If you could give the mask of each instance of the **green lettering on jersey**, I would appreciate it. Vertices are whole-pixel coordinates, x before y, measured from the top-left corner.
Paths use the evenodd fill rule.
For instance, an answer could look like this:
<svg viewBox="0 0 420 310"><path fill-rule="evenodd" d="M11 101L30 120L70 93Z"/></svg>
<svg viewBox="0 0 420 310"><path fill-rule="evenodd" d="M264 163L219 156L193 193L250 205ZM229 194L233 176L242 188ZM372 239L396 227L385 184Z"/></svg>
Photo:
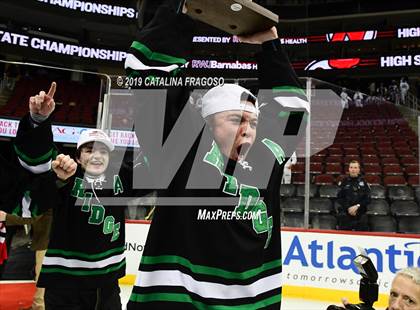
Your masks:
<svg viewBox="0 0 420 310"><path fill-rule="evenodd" d="M111 241L112 242L118 239L120 235L120 223L116 223L114 226L113 235Z"/></svg>
<svg viewBox="0 0 420 310"><path fill-rule="evenodd" d="M103 228L103 232L104 234L108 234L112 233L111 242L112 242L118 239L120 235L120 223L115 223L115 218L112 216L107 216L104 221Z"/></svg>
<svg viewBox="0 0 420 310"><path fill-rule="evenodd" d="M104 234L108 234L112 233L114 229L115 219L113 216L107 216L104 221L103 228L103 232Z"/></svg>
<svg viewBox="0 0 420 310"><path fill-rule="evenodd" d="M265 246L264 247L265 250L269 245L271 240L272 235L273 223L273 218L271 215L268 219L267 223L268 227L267 226L268 230L268 234Z"/></svg>
<svg viewBox="0 0 420 310"><path fill-rule="evenodd" d="M223 190L224 193L234 196L236 196L238 192L238 183L237 179L233 176L227 175L228 174L223 174L226 178L226 179Z"/></svg>
<svg viewBox="0 0 420 310"><path fill-rule="evenodd" d="M89 224L99 225L104 221L105 209L102 205L92 205L91 208L91 214L88 221Z"/></svg>
<svg viewBox="0 0 420 310"><path fill-rule="evenodd" d="M269 139L266 138L261 141L264 145L268 147L269 149L274 155L280 165L285 161L285 154L282 148L278 144L273 141Z"/></svg>
<svg viewBox="0 0 420 310"><path fill-rule="evenodd" d="M83 198L84 196L84 192L83 179L76 177L74 183L73 187L71 191L71 196L78 198Z"/></svg>
<svg viewBox="0 0 420 310"><path fill-rule="evenodd" d="M235 209L235 213L241 213L241 214L245 211L251 211L257 204L259 200L260 196L260 194L258 188L251 186L246 185L241 183L239 193L240 197L239 202Z"/></svg>
<svg viewBox="0 0 420 310"><path fill-rule="evenodd" d="M114 175L114 187L113 189L114 195L118 195L119 193L123 193L124 191L123 185L121 180L119 176L120 175Z"/></svg>
<svg viewBox="0 0 420 310"><path fill-rule="evenodd" d="M81 211L84 212L89 212L90 210L91 201L93 194L90 192L86 192L84 195L83 206L82 204Z"/></svg>
<svg viewBox="0 0 420 310"><path fill-rule="evenodd" d="M239 202L234 211L234 212L240 216L242 215L244 211L248 212L252 212L252 223L254 231L258 234L267 232L267 239L264 248L267 248L269 244L271 239L272 231L273 224L272 217L268 217L267 207L264 201L260 199L260 193L257 187L249 186L241 183L239 193L240 197Z"/></svg>
<svg viewBox="0 0 420 310"><path fill-rule="evenodd" d="M215 141L213 141L211 150L205 154L203 161L208 163L212 165L218 169L221 174L223 174L224 166L224 162L223 157Z"/></svg>
<svg viewBox="0 0 420 310"><path fill-rule="evenodd" d="M267 208L265 203L261 200L259 200L257 205L256 206L253 211L254 216L253 221L253 227L255 231L259 234L262 233L267 232Z"/></svg>

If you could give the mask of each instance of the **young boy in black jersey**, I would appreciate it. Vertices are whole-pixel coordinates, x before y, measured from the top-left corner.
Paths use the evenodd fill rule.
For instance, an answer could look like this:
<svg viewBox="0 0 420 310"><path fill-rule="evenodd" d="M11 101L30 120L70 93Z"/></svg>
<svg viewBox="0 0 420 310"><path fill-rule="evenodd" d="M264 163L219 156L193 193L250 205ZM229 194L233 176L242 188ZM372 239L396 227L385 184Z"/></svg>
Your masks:
<svg viewBox="0 0 420 310"><path fill-rule="evenodd" d="M48 164L41 163L37 166L51 167L57 177L56 184L45 189L45 194L53 197L56 202L53 209L53 222L48 248L42 266L37 286L45 288L45 306L47 310L56 309L93 309L110 310L121 309L118 280L125 275L125 258L124 253L125 231L124 222L125 218L124 201L117 199L123 196L140 194L132 191L132 168L125 164L115 169L110 167L110 154L115 148L109 137L103 130L91 129L82 132L78 140L75 160L68 155L50 156ZM30 114L22 119L18 132L17 144L20 150L20 159L30 158L25 151L34 151L41 147L46 155L53 147L51 124L51 115L55 106L52 96L56 86L54 82L49 93L42 92L30 100ZM136 169L141 169L141 165L136 165Z"/></svg>

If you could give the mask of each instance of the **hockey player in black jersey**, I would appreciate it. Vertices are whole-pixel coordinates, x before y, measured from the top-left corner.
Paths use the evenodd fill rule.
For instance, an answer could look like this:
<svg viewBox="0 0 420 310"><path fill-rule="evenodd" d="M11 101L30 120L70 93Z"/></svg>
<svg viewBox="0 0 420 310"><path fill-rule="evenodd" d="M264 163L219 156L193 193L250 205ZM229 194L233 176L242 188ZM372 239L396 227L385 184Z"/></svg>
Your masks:
<svg viewBox="0 0 420 310"><path fill-rule="evenodd" d="M159 129L144 131L143 125L148 123L152 126L160 121L152 118L161 115L152 109L161 103L151 97L143 98L148 89L142 89L137 100L136 134L149 159L153 176L157 179L156 185L164 185L164 178L174 167L169 157L152 151L156 148L156 141L171 145L170 155L185 154L168 187L158 190L158 200L163 197L167 203L156 207L141 261L138 275L127 309L274 309L279 310L281 301L281 273L280 198L279 191L284 163L293 152L304 126L304 114L309 110L305 95L282 48L275 28L241 39L245 42L259 44L262 50L256 55L260 88L267 90L256 96L238 85L227 84L210 89L202 98L200 112L191 110L188 103L189 93L185 88L167 88L163 140ZM144 27L130 49L126 62L127 72L132 76L183 76L191 53L194 21L185 15L179 14L169 5L160 8L148 26ZM178 130L186 122L192 129L183 131L182 139L171 144L171 129ZM197 129L199 139L192 139L192 146L185 152L184 140L191 139L189 132Z"/></svg>

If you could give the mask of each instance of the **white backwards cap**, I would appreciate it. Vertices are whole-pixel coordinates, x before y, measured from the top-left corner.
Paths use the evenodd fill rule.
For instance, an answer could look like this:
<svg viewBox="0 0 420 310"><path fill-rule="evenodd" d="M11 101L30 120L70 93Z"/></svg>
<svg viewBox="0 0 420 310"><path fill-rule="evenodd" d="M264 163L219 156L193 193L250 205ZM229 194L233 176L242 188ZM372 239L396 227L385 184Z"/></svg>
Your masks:
<svg viewBox="0 0 420 310"><path fill-rule="evenodd" d="M82 132L78 140L77 145L77 150L81 146L87 143L92 142L100 142L104 144L109 150L109 151L113 151L114 149L114 145L109 137L103 130L97 129L90 129Z"/></svg>
<svg viewBox="0 0 420 310"><path fill-rule="evenodd" d="M223 84L225 85L217 86L212 88L203 96L202 101L202 109L201 114L203 118L220 112L232 110L239 110L254 113L258 116L259 112L259 108L257 99L251 92L244 88L238 85L234 84ZM253 105L246 104L247 101L253 103Z"/></svg>

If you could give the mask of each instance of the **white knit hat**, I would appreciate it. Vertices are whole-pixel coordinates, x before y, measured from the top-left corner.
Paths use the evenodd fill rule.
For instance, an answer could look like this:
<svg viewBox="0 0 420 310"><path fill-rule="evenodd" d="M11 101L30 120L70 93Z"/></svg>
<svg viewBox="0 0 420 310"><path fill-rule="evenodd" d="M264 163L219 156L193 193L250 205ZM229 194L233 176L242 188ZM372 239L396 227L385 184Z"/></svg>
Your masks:
<svg viewBox="0 0 420 310"><path fill-rule="evenodd" d="M90 129L82 132L79 137L77 145L77 150L81 146L87 143L92 142L100 142L104 144L109 150L109 151L113 151L114 149L114 145L108 135L103 131L99 129Z"/></svg>
<svg viewBox="0 0 420 310"><path fill-rule="evenodd" d="M238 85L234 84L223 84L225 85L217 86L212 88L203 96L202 101L202 107L201 114L203 118L220 112L232 110L239 110L254 113L258 116L259 112L258 102L256 97L252 93L246 89ZM254 104L252 105L247 104L243 101L249 101L249 97Z"/></svg>

